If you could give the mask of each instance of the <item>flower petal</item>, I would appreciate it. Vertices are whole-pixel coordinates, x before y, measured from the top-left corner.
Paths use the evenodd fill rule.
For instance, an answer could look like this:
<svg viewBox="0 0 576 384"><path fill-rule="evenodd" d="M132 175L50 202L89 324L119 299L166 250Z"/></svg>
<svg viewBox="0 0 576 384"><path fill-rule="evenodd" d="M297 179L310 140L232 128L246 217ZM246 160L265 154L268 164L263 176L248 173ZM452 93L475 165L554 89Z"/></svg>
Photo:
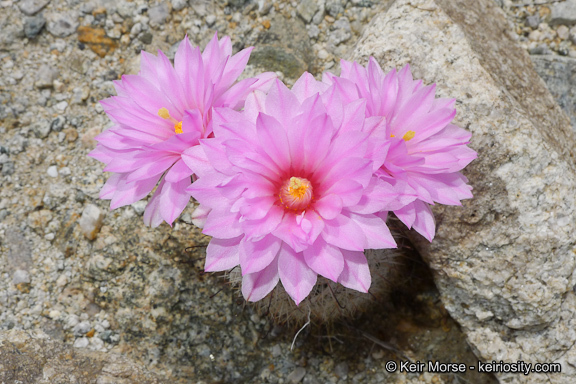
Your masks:
<svg viewBox="0 0 576 384"><path fill-rule="evenodd" d="M344 267L344 259L342 255L342 251L339 248L326 243L323 239L318 238L315 243L303 252L306 263L314 272L323 276L337 283L338 278L342 272Z"/></svg>
<svg viewBox="0 0 576 384"><path fill-rule="evenodd" d="M240 263L239 258L240 251L239 250L239 244L243 237L239 236L235 238L227 239L212 238L206 249L205 272L212 272L225 271L235 267Z"/></svg>
<svg viewBox="0 0 576 384"><path fill-rule="evenodd" d="M268 235L258 241L250 241L245 238L240 243L240 263L243 276L244 275L259 272L268 266L277 256L282 242L274 236Z"/></svg>
<svg viewBox="0 0 576 384"><path fill-rule="evenodd" d="M338 282L348 288L367 293L371 284L371 276L367 260L363 252L342 250L342 252L344 259L344 267L339 277Z"/></svg>
<svg viewBox="0 0 576 384"><path fill-rule="evenodd" d="M308 296L316 282L317 278L317 274L307 265L301 252L297 253L288 246L283 245L279 252L278 261L278 268L280 279L285 290L297 305Z"/></svg>
<svg viewBox="0 0 576 384"><path fill-rule="evenodd" d="M255 302L261 300L275 288L279 280L278 262L278 258L275 258L268 266L261 271L243 276L242 283L242 294L247 301Z"/></svg>

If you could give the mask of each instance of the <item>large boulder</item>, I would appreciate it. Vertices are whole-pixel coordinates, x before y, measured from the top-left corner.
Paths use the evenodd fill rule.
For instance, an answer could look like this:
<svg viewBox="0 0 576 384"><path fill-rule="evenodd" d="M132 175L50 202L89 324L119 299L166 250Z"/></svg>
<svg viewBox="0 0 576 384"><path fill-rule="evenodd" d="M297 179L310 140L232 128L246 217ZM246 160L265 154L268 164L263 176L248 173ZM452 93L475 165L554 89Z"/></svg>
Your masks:
<svg viewBox="0 0 576 384"><path fill-rule="evenodd" d="M535 71L528 55L515 42L502 12L492 0L398 0L384 13L375 18L354 52L353 58L364 64L370 55L375 57L385 70L410 63L415 76L427 83L436 83L438 95L457 98L457 123L474 133L470 146L478 152L478 158L464 171L474 188L474 199L464 202L463 207L433 207L437 223L437 236L431 244L414 234L416 246L432 268L446 308L461 325L479 358L488 362L561 363L561 373L535 374L496 373L501 382L574 383L576 375L576 297L573 290L576 253L576 177L574 159L576 141L568 119L558 106Z"/></svg>

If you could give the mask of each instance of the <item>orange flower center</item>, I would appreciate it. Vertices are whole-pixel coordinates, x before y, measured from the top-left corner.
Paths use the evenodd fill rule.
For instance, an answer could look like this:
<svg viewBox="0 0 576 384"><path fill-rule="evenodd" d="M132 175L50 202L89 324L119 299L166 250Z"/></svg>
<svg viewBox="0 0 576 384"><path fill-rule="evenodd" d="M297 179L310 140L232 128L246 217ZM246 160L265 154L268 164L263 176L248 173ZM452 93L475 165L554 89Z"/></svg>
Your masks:
<svg viewBox="0 0 576 384"><path fill-rule="evenodd" d="M310 204L313 198L313 189L310 181L304 178L296 177L292 177L285 181L280 189L279 197L282 204L288 209L296 211L301 211L306 209Z"/></svg>
<svg viewBox="0 0 576 384"><path fill-rule="evenodd" d="M158 111L158 116L159 116L164 119L169 120L173 123L174 123L174 129L176 134L180 134L183 133L182 126L182 121L178 121L172 117L170 116L169 111L165 108L160 108Z"/></svg>

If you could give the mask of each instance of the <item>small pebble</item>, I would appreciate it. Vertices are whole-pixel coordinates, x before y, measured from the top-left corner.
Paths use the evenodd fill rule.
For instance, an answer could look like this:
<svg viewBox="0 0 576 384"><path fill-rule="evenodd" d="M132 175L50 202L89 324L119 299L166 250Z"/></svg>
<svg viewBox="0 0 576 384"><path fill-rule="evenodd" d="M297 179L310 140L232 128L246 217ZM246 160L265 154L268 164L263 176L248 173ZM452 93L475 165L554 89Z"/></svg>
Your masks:
<svg viewBox="0 0 576 384"><path fill-rule="evenodd" d="M302 367L297 367L289 374L287 378L288 382L295 384L300 382L304 377L306 374L306 370Z"/></svg>
<svg viewBox="0 0 576 384"><path fill-rule="evenodd" d="M141 200L138 201L130 205L138 215L142 215L144 212L148 202Z"/></svg>
<svg viewBox="0 0 576 384"><path fill-rule="evenodd" d="M171 0L172 8L177 11L179 11L188 6L188 1L186 0Z"/></svg>
<svg viewBox="0 0 576 384"><path fill-rule="evenodd" d="M24 22L24 33L27 38L33 38L37 36L41 31L45 25L46 21L42 15L36 15L38 16L30 17L26 18Z"/></svg>
<svg viewBox="0 0 576 384"><path fill-rule="evenodd" d="M301 0L299 5L297 7L297 11L299 16L308 24L312 21L312 19L318 10L319 9L318 4L316 0Z"/></svg>
<svg viewBox="0 0 576 384"><path fill-rule="evenodd" d="M37 72L35 86L38 88L48 88L53 86L53 81L57 79L59 75L59 71L47 65L44 64L40 66Z"/></svg>
<svg viewBox="0 0 576 384"><path fill-rule="evenodd" d="M86 321L82 321L77 324L73 327L73 331L76 336L80 336L85 334L89 332L92 328L90 322Z"/></svg>
<svg viewBox="0 0 576 384"><path fill-rule="evenodd" d="M19 269L14 272L12 282L15 285L23 283L29 283L31 282L29 272L24 270Z"/></svg>
<svg viewBox="0 0 576 384"><path fill-rule="evenodd" d="M76 339L73 345L74 348L86 348L90 343L89 339L85 337L80 338Z"/></svg>
<svg viewBox="0 0 576 384"><path fill-rule="evenodd" d="M2 174L5 175L10 175L14 174L15 170L15 163L11 161L8 161L2 164Z"/></svg>
<svg viewBox="0 0 576 384"><path fill-rule="evenodd" d="M23 0L18 3L18 5L19 9L26 15L31 16L37 13L45 7L50 1L51 0Z"/></svg>
<svg viewBox="0 0 576 384"><path fill-rule="evenodd" d="M47 174L51 177L55 178L58 177L58 171L57 166L49 166L47 170Z"/></svg>
<svg viewBox="0 0 576 384"><path fill-rule="evenodd" d="M149 22L152 27L163 25L169 16L169 9L167 3L162 3L152 7L148 10Z"/></svg>
<svg viewBox="0 0 576 384"><path fill-rule="evenodd" d="M50 127L53 131L58 132L60 132L63 128L66 122L66 117L64 116L58 116L52 120Z"/></svg>
<svg viewBox="0 0 576 384"><path fill-rule="evenodd" d="M84 236L90 240L94 240L98 233L102 224L105 215L96 205L92 204L88 204L84 209L81 217L79 222L80 227Z"/></svg>
<svg viewBox="0 0 576 384"><path fill-rule="evenodd" d="M76 30L79 24L76 17L71 14L62 13L64 14L51 14L47 16L48 21L47 24L47 29L49 33L56 37L65 37L73 34Z"/></svg>
<svg viewBox="0 0 576 384"><path fill-rule="evenodd" d="M540 16L537 14L533 15L526 18L526 24L531 28L537 28L540 23Z"/></svg>
<svg viewBox="0 0 576 384"><path fill-rule="evenodd" d="M563 40L567 40L569 37L569 31L568 27L562 25L558 27L556 31L559 38Z"/></svg>
<svg viewBox="0 0 576 384"><path fill-rule="evenodd" d="M54 107L57 111L61 113L65 111L66 110L68 106L68 102L66 101L62 101L58 103L57 103Z"/></svg>
<svg viewBox="0 0 576 384"><path fill-rule="evenodd" d="M42 122L37 122L32 125L31 128L37 138L46 138L49 134L51 130L51 125L49 122L45 121L40 121Z"/></svg>
<svg viewBox="0 0 576 384"><path fill-rule="evenodd" d="M337 376L341 378L345 378L348 374L349 368L347 363L345 362L339 362L334 368L334 372Z"/></svg>
<svg viewBox="0 0 576 384"><path fill-rule="evenodd" d="M205 21L206 19L206 24L210 27L211 27L215 24L216 20L216 16L212 14L207 16L206 15Z"/></svg>

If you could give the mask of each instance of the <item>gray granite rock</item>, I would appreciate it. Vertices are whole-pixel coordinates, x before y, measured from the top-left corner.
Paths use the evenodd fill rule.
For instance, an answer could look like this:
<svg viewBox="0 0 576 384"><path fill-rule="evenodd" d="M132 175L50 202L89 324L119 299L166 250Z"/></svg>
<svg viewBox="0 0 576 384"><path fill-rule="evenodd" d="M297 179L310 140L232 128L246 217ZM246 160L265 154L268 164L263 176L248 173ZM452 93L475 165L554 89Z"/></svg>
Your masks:
<svg viewBox="0 0 576 384"><path fill-rule="evenodd" d="M49 33L56 37L65 37L70 35L74 33L78 27L78 16L73 12L68 12L66 13L47 13L46 17L47 19L47 29Z"/></svg>
<svg viewBox="0 0 576 384"><path fill-rule="evenodd" d="M566 0L564 1L556 2L552 5L551 10L551 17L549 23L551 25L557 25L561 24L568 25L572 25L576 24L576 0Z"/></svg>
<svg viewBox="0 0 576 384"><path fill-rule="evenodd" d="M35 86L38 88L49 88L53 86L53 81L57 79L59 75L59 71L51 66L43 64L38 70L36 74L36 79Z"/></svg>
<svg viewBox="0 0 576 384"><path fill-rule="evenodd" d="M347 1L345 0L326 0L326 11L330 16L335 17L336 17L344 12L344 7Z"/></svg>
<svg viewBox="0 0 576 384"><path fill-rule="evenodd" d="M29 38L33 38L37 36L41 31L46 23L46 21L42 15L38 15L26 18L24 22L24 32L25 36Z"/></svg>
<svg viewBox="0 0 576 384"><path fill-rule="evenodd" d="M50 1L51 0L23 0L18 3L18 6L21 12L28 16L31 16L37 13L43 9Z"/></svg>
<svg viewBox="0 0 576 384"><path fill-rule="evenodd" d="M66 122L66 117L64 116L57 116L52 121L50 126L53 131L58 132L62 131Z"/></svg>
<svg viewBox="0 0 576 384"><path fill-rule="evenodd" d="M351 29L349 20L345 17L342 17L334 23L332 27L333 30L331 34L330 33L329 43L336 45L338 45L348 40L352 37Z"/></svg>
<svg viewBox="0 0 576 384"><path fill-rule="evenodd" d="M32 124L31 128L37 138L46 138L50 132L51 130L51 123L47 121L39 121L33 124Z"/></svg>
<svg viewBox="0 0 576 384"><path fill-rule="evenodd" d="M164 24L169 16L170 15L170 11L167 3L161 3L151 7L148 11L148 15L150 19L150 24L153 28Z"/></svg>
<svg viewBox="0 0 576 384"><path fill-rule="evenodd" d="M188 6L188 0L171 0L172 8L177 11L179 11Z"/></svg>
<svg viewBox="0 0 576 384"><path fill-rule="evenodd" d="M307 23L310 23L312 19L318 10L318 3L314 0L301 0L297 8L298 15Z"/></svg>
<svg viewBox="0 0 576 384"><path fill-rule="evenodd" d="M576 59L551 55L549 56L531 56L536 71L542 77L551 93L554 97L559 105L568 116L570 118L573 129L576 131Z"/></svg>
<svg viewBox="0 0 576 384"><path fill-rule="evenodd" d="M574 164L576 141L569 122L533 69L528 55L506 34L507 24L502 12L492 0L398 0L388 11L375 19L357 46L354 58L364 62L372 55L388 69L410 63L414 74L428 84L435 82L440 96L457 98L457 123L473 132L471 147L478 151L478 158L464 170L474 188L474 199L463 202L463 207L434 207L437 224L436 238L431 244L416 235L412 235L420 251L432 268L446 308L462 326L470 343L482 360L513 362L521 360L531 363L554 362L561 364L562 372L548 375L532 373L528 376L505 373L496 373L501 382L528 383L574 383L576 376L576 297L574 293L576 261L576 172ZM480 20L491 20L492 27L487 29Z"/></svg>

